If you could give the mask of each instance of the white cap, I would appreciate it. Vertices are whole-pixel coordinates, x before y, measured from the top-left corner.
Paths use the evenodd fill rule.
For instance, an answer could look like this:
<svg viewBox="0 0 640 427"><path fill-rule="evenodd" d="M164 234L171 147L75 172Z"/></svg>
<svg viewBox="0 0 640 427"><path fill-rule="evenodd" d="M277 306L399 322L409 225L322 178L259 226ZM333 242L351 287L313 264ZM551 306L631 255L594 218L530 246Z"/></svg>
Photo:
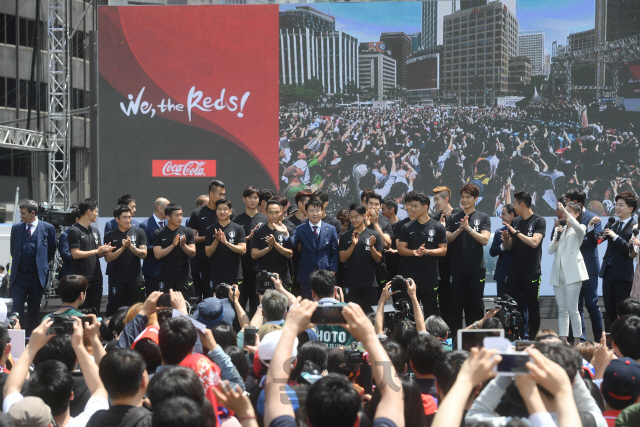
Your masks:
<svg viewBox="0 0 640 427"><path fill-rule="evenodd" d="M258 354L260 361L264 364L268 366L269 362L272 358L275 352L275 350L282 336L283 330L271 332L264 336L263 340L260 343L258 350ZM296 359L297 355L298 338L295 338L292 350L291 357Z"/></svg>

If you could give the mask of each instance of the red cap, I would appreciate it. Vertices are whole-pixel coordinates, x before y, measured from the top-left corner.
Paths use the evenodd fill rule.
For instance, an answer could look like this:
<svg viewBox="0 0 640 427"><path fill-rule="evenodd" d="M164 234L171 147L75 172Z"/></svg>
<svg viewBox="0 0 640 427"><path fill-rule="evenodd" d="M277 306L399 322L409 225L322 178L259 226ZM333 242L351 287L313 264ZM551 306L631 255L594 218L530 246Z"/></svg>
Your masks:
<svg viewBox="0 0 640 427"><path fill-rule="evenodd" d="M145 339L146 338L150 339L154 342L159 345L159 331L157 327L153 326L149 326L137 337L136 338L132 344L131 348L134 349L136 345L141 339Z"/></svg>

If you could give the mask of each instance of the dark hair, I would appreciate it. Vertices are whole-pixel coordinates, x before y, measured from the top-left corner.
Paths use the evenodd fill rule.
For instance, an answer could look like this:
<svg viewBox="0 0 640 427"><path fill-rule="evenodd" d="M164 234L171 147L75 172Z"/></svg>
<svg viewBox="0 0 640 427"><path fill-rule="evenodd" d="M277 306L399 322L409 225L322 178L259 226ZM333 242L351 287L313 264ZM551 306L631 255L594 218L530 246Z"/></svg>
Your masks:
<svg viewBox="0 0 640 427"><path fill-rule="evenodd" d="M191 369L184 367L175 366L160 370L150 381L147 394L154 409L160 406L160 404L167 399L179 396L186 397L194 401L200 405L204 403L205 398L204 389L198 375Z"/></svg>
<svg viewBox="0 0 640 427"><path fill-rule="evenodd" d="M318 199L314 197L308 199L305 204L305 210L308 210L311 205L320 209L323 209L323 205L321 201Z"/></svg>
<svg viewBox="0 0 640 427"><path fill-rule="evenodd" d="M386 206L387 209L393 209L394 213L397 214L398 210L398 204L394 199L388 198L389 199L385 199L383 202Z"/></svg>
<svg viewBox="0 0 640 427"><path fill-rule="evenodd" d="M57 416L62 414L68 409L73 386L73 380L71 375L64 363L56 360L47 360L37 365L30 379L28 387L30 395L41 398L51 409L52 415Z"/></svg>
<svg viewBox="0 0 640 427"><path fill-rule="evenodd" d="M445 321L439 316L435 315L430 315L425 321L426 330L432 335L443 340L447 338L449 332L449 328Z"/></svg>
<svg viewBox="0 0 640 427"><path fill-rule="evenodd" d="M399 377L403 391L403 402L405 425L408 426L425 427L428 425L427 420L427 415L425 415L425 410L420 389L416 381L409 377L401 375ZM371 400L366 409L366 414L369 419L373 420L382 397L381 390L377 387L372 393Z"/></svg>
<svg viewBox="0 0 640 427"><path fill-rule="evenodd" d="M640 300L630 297L622 301L618 306L616 311L619 317L626 315L635 315L640 317Z"/></svg>
<svg viewBox="0 0 640 427"><path fill-rule="evenodd" d="M232 327L228 325L223 324L219 324L212 329L212 333L217 344L221 346L223 350L231 346L237 346L237 338L236 333Z"/></svg>
<svg viewBox="0 0 640 427"><path fill-rule="evenodd" d="M615 199L616 203L619 199L625 200L624 201L626 205L632 208L632 213L633 211L634 213L638 206L638 197L633 193L629 191L624 191L616 195Z"/></svg>
<svg viewBox="0 0 640 427"><path fill-rule="evenodd" d="M363 204L366 203L367 200L369 196L375 193L375 190L369 189L371 188L367 188L363 190L361 194L360 199Z"/></svg>
<svg viewBox="0 0 640 427"><path fill-rule="evenodd" d="M398 375L400 376L404 375L407 366L408 360L407 356L405 351L401 345L395 341L391 340L382 341L382 345L386 352L388 356Z"/></svg>
<svg viewBox="0 0 640 427"><path fill-rule="evenodd" d="M296 204L296 205L304 198L308 198L312 197L312 193L310 191L306 190L302 190L297 192L294 199Z"/></svg>
<svg viewBox="0 0 640 427"><path fill-rule="evenodd" d="M324 207L324 204L329 202L329 195L325 191L319 190L317 190L312 193L312 197L319 199L322 203Z"/></svg>
<svg viewBox="0 0 640 427"><path fill-rule="evenodd" d="M126 348L120 348L107 353L100 362L99 367L100 378L111 399L118 399L136 396L140 388L146 366L142 356L136 351Z"/></svg>
<svg viewBox="0 0 640 427"><path fill-rule="evenodd" d="M206 423L205 417L201 405L196 404L193 400L183 397L176 397L167 399L158 407L154 407L152 422L153 427L205 427Z"/></svg>
<svg viewBox="0 0 640 427"><path fill-rule="evenodd" d="M368 173L361 177L358 184L359 189L362 190L368 189L376 186L377 182L377 178L373 172L368 172Z"/></svg>
<svg viewBox="0 0 640 427"><path fill-rule="evenodd" d="M355 211L360 215L364 216L367 212L367 208L362 204L358 203L352 203L349 208L349 212L354 211Z"/></svg>
<svg viewBox="0 0 640 427"><path fill-rule="evenodd" d="M247 379L249 372L249 365L244 350L236 346L228 346L224 351L230 358L242 379L245 380Z"/></svg>
<svg viewBox="0 0 640 427"><path fill-rule="evenodd" d="M205 205L205 201L208 202L209 198L209 196L205 195L201 195L197 197L195 205L196 205L196 208L201 207Z"/></svg>
<svg viewBox="0 0 640 427"><path fill-rule="evenodd" d="M254 195L254 194L259 195L259 191L256 187L252 186L248 186L250 187L245 188L242 195L244 199L245 198Z"/></svg>
<svg viewBox="0 0 640 427"><path fill-rule="evenodd" d="M123 212L131 212L130 208L126 205L122 204L116 207L113 212L114 218L119 218Z"/></svg>
<svg viewBox="0 0 640 427"><path fill-rule="evenodd" d="M430 198L426 195L425 194L420 192L416 192L412 197L412 202L416 201L420 203L421 205L429 207L430 205Z"/></svg>
<svg viewBox="0 0 640 427"><path fill-rule="evenodd" d="M472 184L466 184L461 187L460 191L460 195L461 195L466 192L467 193L474 198L477 198L479 195L479 190L477 186Z"/></svg>
<svg viewBox="0 0 640 427"><path fill-rule="evenodd" d="M578 223L580 223L582 219L583 214L582 209L582 205L576 202L570 201L565 204L565 208L569 208L579 213L576 219Z"/></svg>
<svg viewBox="0 0 640 427"><path fill-rule="evenodd" d="M342 375L331 373L315 382L309 389L305 405L306 412L310 423L313 426L352 427L357 419L361 404L361 400L358 394L354 389L351 383Z"/></svg>
<svg viewBox="0 0 640 427"><path fill-rule="evenodd" d="M36 354L33 361L34 365L36 366L48 360L55 360L64 364L70 373L76 369L77 359L76 355L71 343L71 335L56 335L49 340Z"/></svg>
<svg viewBox="0 0 640 427"><path fill-rule="evenodd" d="M519 191L514 194L514 199L518 202L520 203L524 203L527 208L531 208L532 198L531 196L528 192L524 191Z"/></svg>
<svg viewBox="0 0 640 427"><path fill-rule="evenodd" d="M33 200L26 200L19 205L19 209L26 209L28 213L38 212L38 203Z"/></svg>
<svg viewBox="0 0 640 427"><path fill-rule="evenodd" d="M457 379L457 375L466 359L469 357L469 352L462 350L456 350L442 353L434 363L434 373L438 385L444 396L448 393Z"/></svg>
<svg viewBox="0 0 640 427"><path fill-rule="evenodd" d="M187 319L183 317L166 319L159 332L159 344L164 363L168 365L177 365L186 357L191 353L196 342L197 338L196 330L193 324Z"/></svg>
<svg viewBox="0 0 640 427"><path fill-rule="evenodd" d="M223 188L224 190L225 186L224 183L218 180L212 180L209 185L208 190L210 194L212 192L214 188Z"/></svg>
<svg viewBox="0 0 640 427"><path fill-rule="evenodd" d="M333 298L335 294L335 290L336 282L335 276L330 272L326 270L315 270L310 274L309 279L309 283L311 288L319 298Z"/></svg>
<svg viewBox="0 0 640 427"><path fill-rule="evenodd" d="M115 314L110 318L108 327L113 336L121 334L125 326L124 321L126 317L126 312L123 311Z"/></svg>
<svg viewBox="0 0 640 427"><path fill-rule="evenodd" d="M383 203L383 199L381 195L377 193L373 193L367 196L367 203L372 199L377 199L380 203L381 204Z"/></svg>
<svg viewBox="0 0 640 427"><path fill-rule="evenodd" d="M173 212L176 211L182 211L182 207L179 205L175 203L170 203L165 207L164 212L166 216L170 217Z"/></svg>
<svg viewBox="0 0 640 427"><path fill-rule="evenodd" d="M483 321L480 329L503 329L503 326L499 319L495 318L489 318Z"/></svg>
<svg viewBox="0 0 640 427"><path fill-rule="evenodd" d="M10 341L10 338L8 333L8 329L5 325L0 325L0 358L3 355L7 345Z"/></svg>
<svg viewBox="0 0 640 427"><path fill-rule="evenodd" d="M77 300L82 292L86 292L88 285L88 281L84 276L71 274L69 275L65 275L59 283L58 288L58 293L60 296L63 303L72 303Z"/></svg>
<svg viewBox="0 0 640 427"><path fill-rule="evenodd" d="M635 360L640 359L640 317L633 315L625 315L615 320L611 326L611 334L612 340L618 348L622 356L631 358Z"/></svg>
<svg viewBox="0 0 640 427"><path fill-rule="evenodd" d="M567 192L565 196L568 200L577 202L583 206L585 205L586 201L586 195L584 191L578 188L574 188L567 191Z"/></svg>
<svg viewBox="0 0 640 427"><path fill-rule="evenodd" d="M118 197L117 204L120 205L128 205L132 202L134 202L136 201L134 197L132 195L128 194L125 194Z"/></svg>
<svg viewBox="0 0 640 427"><path fill-rule="evenodd" d="M94 199L88 198L80 202L77 209L79 216L80 217L81 217L88 211L92 211L98 207L97 203Z"/></svg>
<svg viewBox="0 0 640 427"><path fill-rule="evenodd" d="M422 375L433 374L434 364L438 357L445 351L440 341L432 335L422 334L418 334L410 343L407 350L407 354L415 372Z"/></svg>
<svg viewBox="0 0 640 427"><path fill-rule="evenodd" d="M410 321L405 319L397 324L394 329L390 337L390 339L398 343L403 349L407 349L410 342L419 334L416 328Z"/></svg>
<svg viewBox="0 0 640 427"><path fill-rule="evenodd" d="M281 210L282 207L279 201L272 199L268 201L267 202L265 209L266 210L270 207L268 206L274 205L278 207Z"/></svg>
<svg viewBox="0 0 640 427"><path fill-rule="evenodd" d="M281 209L285 209L289 203L288 199L285 196L281 195L276 195L269 200L270 201L275 201L283 208Z"/></svg>
<svg viewBox="0 0 640 427"><path fill-rule="evenodd" d="M168 319L173 317L172 309L170 308L165 308L156 312L159 327L162 327L163 323Z"/></svg>
<svg viewBox="0 0 640 427"><path fill-rule="evenodd" d="M162 356L159 345L156 342L149 338L143 338L138 340L135 346L134 350L142 356L146 365L146 369L149 374L154 374L159 366L162 365Z"/></svg>
<svg viewBox="0 0 640 427"><path fill-rule="evenodd" d="M404 201L405 205L412 202L417 192L413 190L411 191L410 191L405 194Z"/></svg>
<svg viewBox="0 0 640 427"><path fill-rule="evenodd" d="M272 197L276 195L276 194L273 190L269 189L263 189L258 192L259 197L259 204L262 204L263 201L269 201Z"/></svg>
<svg viewBox="0 0 640 427"><path fill-rule="evenodd" d="M516 212L514 206L511 204L508 204L504 205L504 207L507 211L507 213L515 216L516 214Z"/></svg>
<svg viewBox="0 0 640 427"><path fill-rule="evenodd" d="M296 366L291 371L289 378L289 382L296 382L299 376L303 371L305 362L309 361L318 366L320 372L321 372L327 369L329 349L327 345L318 341L308 341L298 348Z"/></svg>
<svg viewBox="0 0 640 427"><path fill-rule="evenodd" d="M549 343L535 342L534 347L542 353L547 358L561 366L565 371L571 384L573 383L577 373L582 367L578 362L577 354L576 350L564 343ZM547 395L550 399L552 396L547 390L540 386L538 386L541 392Z"/></svg>
<svg viewBox="0 0 640 427"><path fill-rule="evenodd" d="M230 210L231 208L232 210L232 204L228 199L224 198L219 200L218 199L215 203L216 210L219 205L226 204Z"/></svg>

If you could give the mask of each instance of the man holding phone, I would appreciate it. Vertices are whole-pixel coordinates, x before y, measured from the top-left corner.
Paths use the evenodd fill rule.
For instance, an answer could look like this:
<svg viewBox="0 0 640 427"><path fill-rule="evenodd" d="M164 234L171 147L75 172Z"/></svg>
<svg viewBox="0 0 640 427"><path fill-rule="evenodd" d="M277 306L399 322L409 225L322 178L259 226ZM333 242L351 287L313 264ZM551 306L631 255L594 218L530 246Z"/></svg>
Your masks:
<svg viewBox="0 0 640 427"><path fill-rule="evenodd" d="M196 252L195 245L195 237L192 229L181 225L183 217L182 207L174 203L170 203L164 208L167 221L167 226L157 229L154 233L153 238L154 254L161 264L159 279L161 291L165 292L170 289L181 292L186 299L194 296L193 281L191 277L189 259L195 256Z"/></svg>

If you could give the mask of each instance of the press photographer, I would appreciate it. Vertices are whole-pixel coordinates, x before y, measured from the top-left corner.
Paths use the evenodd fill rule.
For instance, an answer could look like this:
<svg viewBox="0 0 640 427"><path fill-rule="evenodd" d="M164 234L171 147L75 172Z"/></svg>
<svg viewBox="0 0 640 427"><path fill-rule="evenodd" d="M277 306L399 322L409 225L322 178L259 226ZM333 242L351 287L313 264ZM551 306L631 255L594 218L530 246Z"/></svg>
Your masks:
<svg viewBox="0 0 640 427"><path fill-rule="evenodd" d="M391 331L395 330L397 324L405 320L409 320L413 317L417 332L426 331L423 312L417 297L416 284L412 278L405 279L400 276L395 276L384 288L382 292L378 303L374 325L376 334L390 336ZM394 310L388 313L384 310L387 300L395 294L399 297L394 304ZM404 283L406 290L400 290L400 283ZM411 305L409 310L409 301Z"/></svg>

